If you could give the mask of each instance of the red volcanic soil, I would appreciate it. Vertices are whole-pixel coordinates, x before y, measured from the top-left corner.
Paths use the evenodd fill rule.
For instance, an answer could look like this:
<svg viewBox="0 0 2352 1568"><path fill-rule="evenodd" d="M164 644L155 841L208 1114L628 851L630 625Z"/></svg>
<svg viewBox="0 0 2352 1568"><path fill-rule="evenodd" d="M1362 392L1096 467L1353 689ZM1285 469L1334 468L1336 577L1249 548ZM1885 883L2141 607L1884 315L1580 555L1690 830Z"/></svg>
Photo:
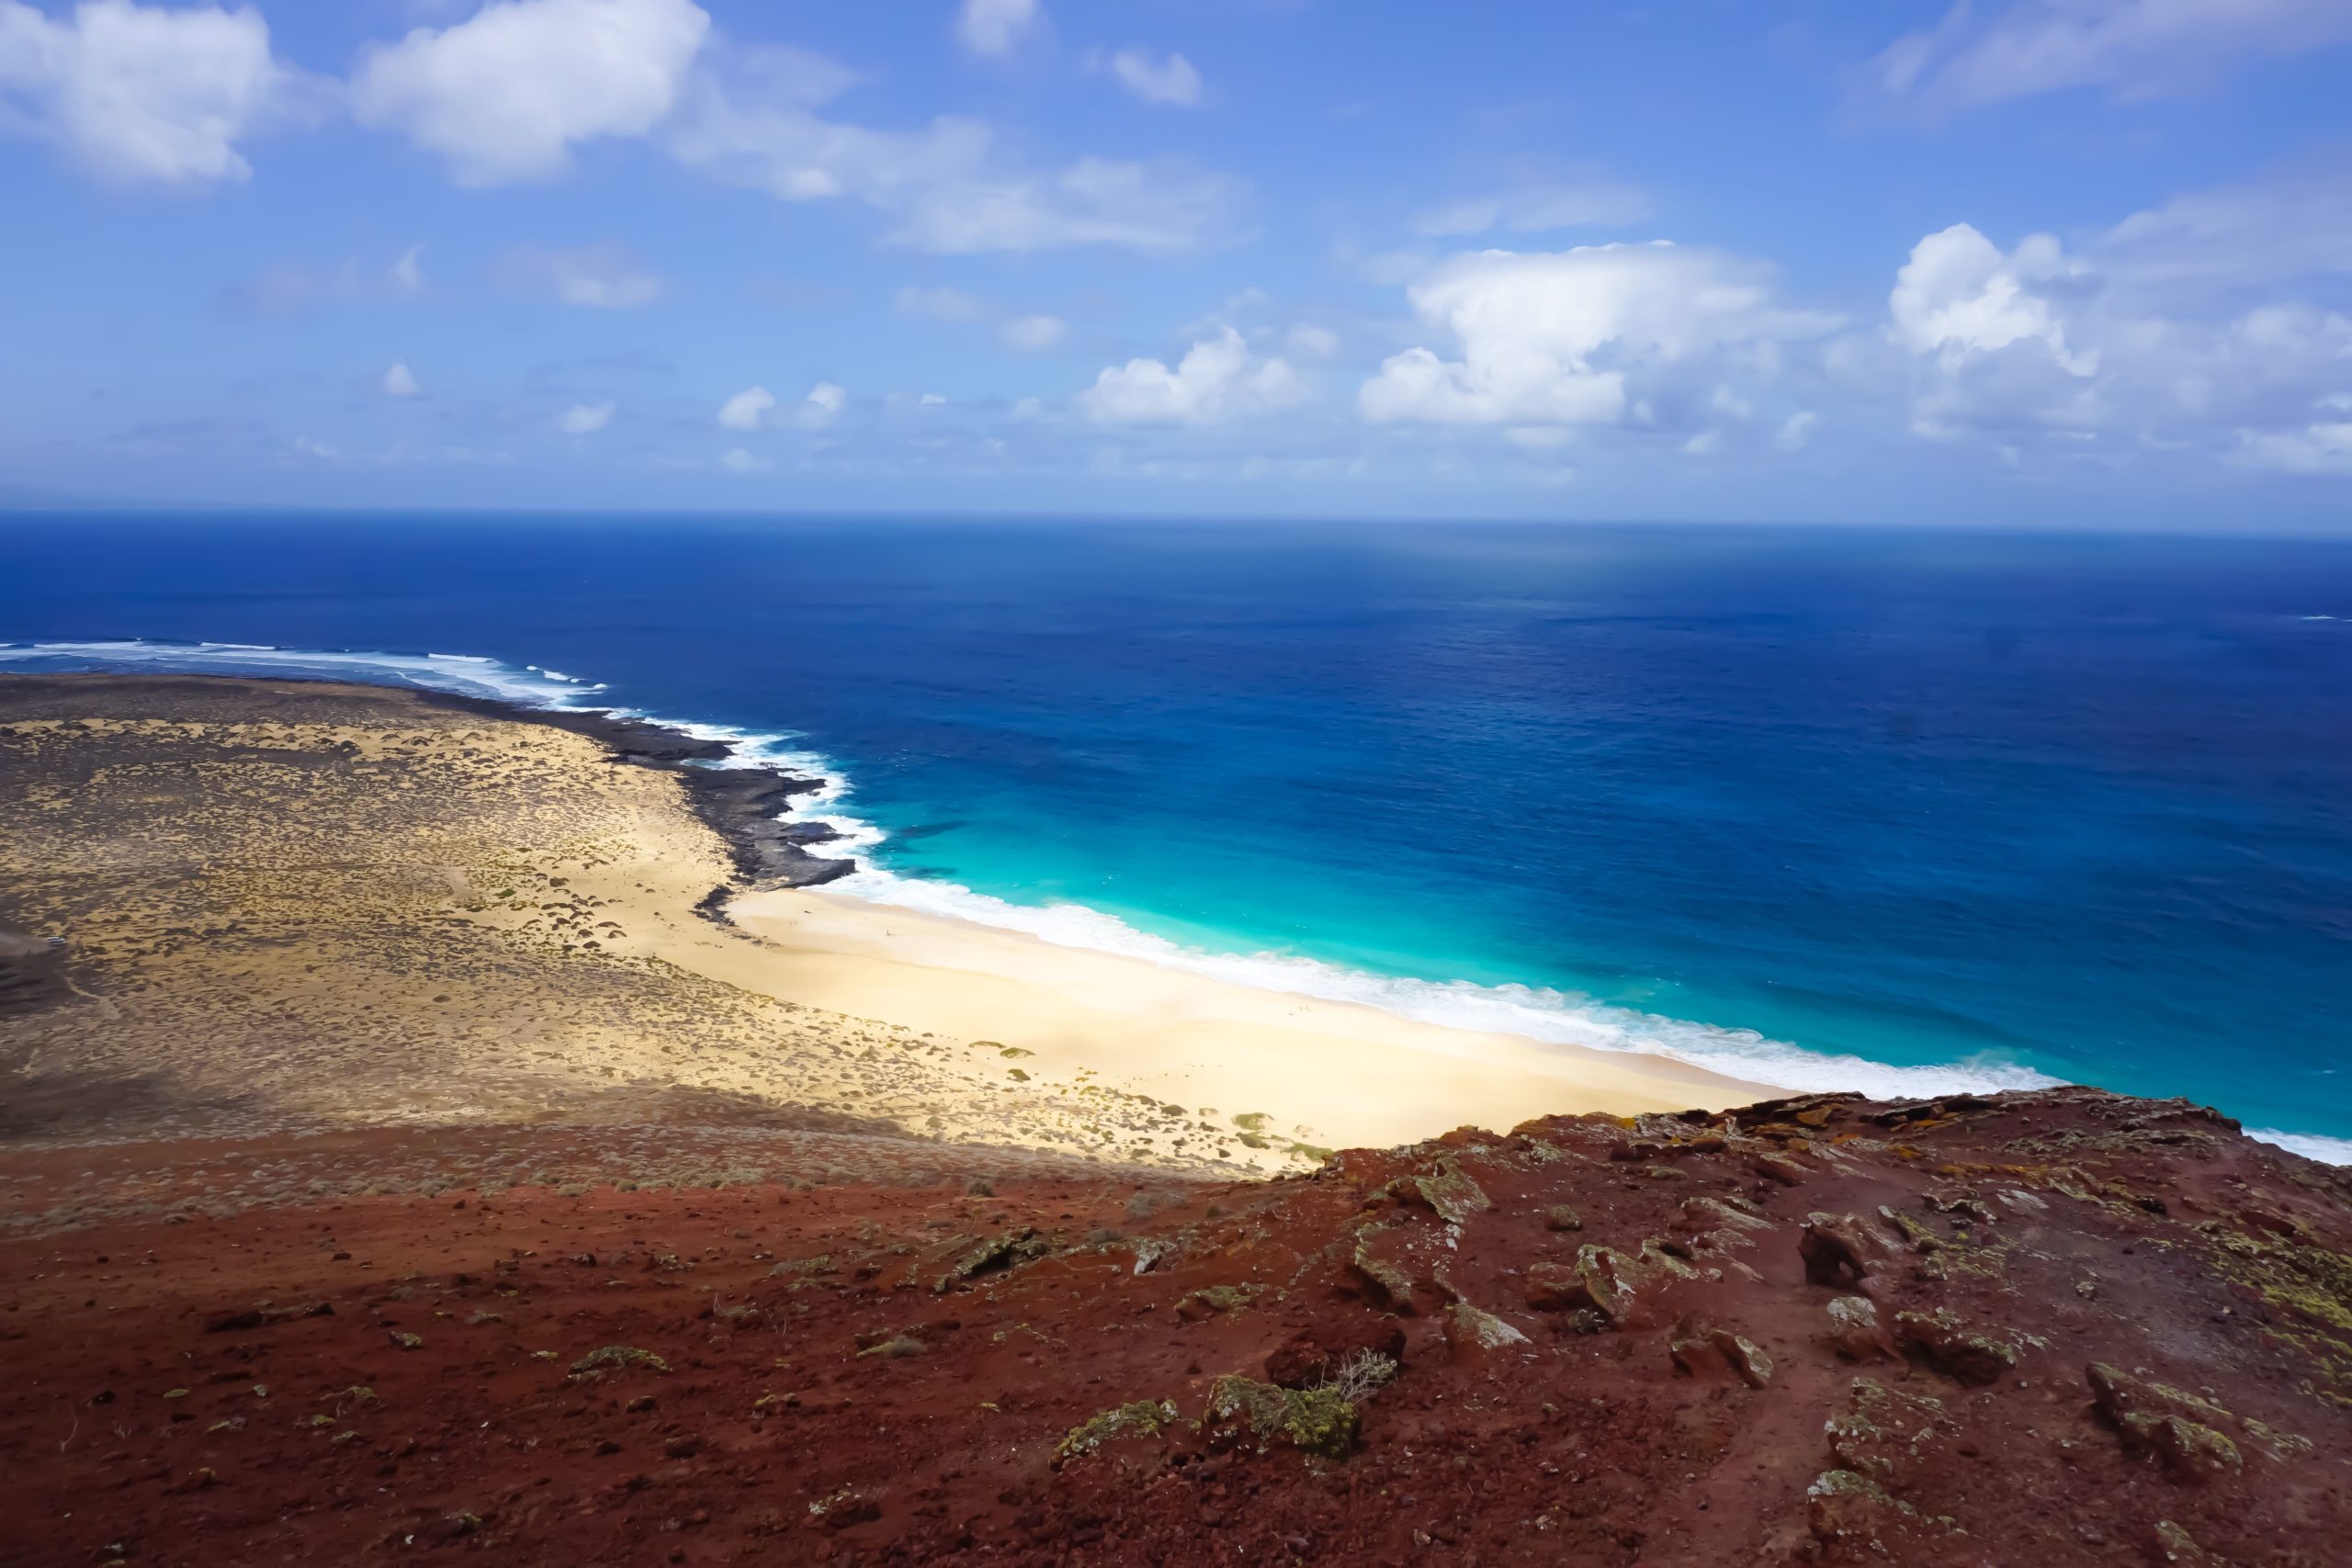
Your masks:
<svg viewBox="0 0 2352 1568"><path fill-rule="evenodd" d="M1830 1096L1685 1118L1559 1118L1335 1158L1313 1177L1214 1187L990 1151L842 1138L826 1179L778 1179L776 1163L826 1174L820 1134L546 1128L0 1154L12 1235L0 1258L0 1556L6 1563L672 1562L786 1562L2128 1564L2341 1564L2352 1551L2352 1189L2344 1175L2247 1140L2209 1111L2067 1090L1897 1108ZM662 1163L726 1185L616 1186ZM1350 1370L1352 1386L1298 1394L1262 1382L1270 1366L1294 1384Z"/></svg>

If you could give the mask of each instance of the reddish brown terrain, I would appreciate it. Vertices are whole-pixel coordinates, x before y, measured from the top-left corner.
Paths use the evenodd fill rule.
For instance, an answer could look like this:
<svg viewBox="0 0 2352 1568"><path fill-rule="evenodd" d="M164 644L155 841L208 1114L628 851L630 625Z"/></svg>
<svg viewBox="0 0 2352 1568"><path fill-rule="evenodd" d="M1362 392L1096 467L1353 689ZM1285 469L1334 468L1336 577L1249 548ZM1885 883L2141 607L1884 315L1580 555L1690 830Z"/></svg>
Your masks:
<svg viewBox="0 0 2352 1568"><path fill-rule="evenodd" d="M1340 1153L1312 1176L1218 1185L1027 1154L762 1127L423 1131L0 1152L10 1235L0 1258L0 1558L13 1563L1171 1562L2335 1564L2352 1559L2352 1184L2191 1106L2065 1091L1893 1107L1828 1097L1676 1119L1549 1118L1393 1151Z"/></svg>

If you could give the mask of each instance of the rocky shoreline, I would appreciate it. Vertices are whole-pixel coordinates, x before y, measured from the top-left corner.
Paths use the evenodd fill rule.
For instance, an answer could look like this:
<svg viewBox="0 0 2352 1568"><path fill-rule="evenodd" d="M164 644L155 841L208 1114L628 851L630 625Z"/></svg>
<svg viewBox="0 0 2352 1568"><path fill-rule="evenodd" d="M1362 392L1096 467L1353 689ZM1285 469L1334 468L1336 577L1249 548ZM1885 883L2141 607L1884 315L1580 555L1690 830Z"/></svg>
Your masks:
<svg viewBox="0 0 2352 1568"><path fill-rule="evenodd" d="M417 694L424 702L509 720L546 725L590 738L605 746L616 762L672 772L681 779L695 814L725 840L743 884L750 889L821 886L856 871L855 862L810 852L813 847L839 840L839 833L821 824L781 820L794 797L823 789L825 781L771 767L708 767L734 754L728 742L697 737L655 721L597 711L548 708L422 689ZM718 889L707 903L714 908L730 890Z"/></svg>

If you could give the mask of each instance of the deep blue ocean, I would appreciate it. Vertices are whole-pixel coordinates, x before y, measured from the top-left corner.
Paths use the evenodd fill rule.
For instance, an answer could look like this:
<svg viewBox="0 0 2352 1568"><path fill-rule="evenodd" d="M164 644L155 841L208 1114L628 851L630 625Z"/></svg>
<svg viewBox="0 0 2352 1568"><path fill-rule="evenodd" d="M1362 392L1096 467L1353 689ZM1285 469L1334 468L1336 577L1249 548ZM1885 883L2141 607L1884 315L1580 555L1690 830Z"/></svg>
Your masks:
<svg viewBox="0 0 2352 1568"><path fill-rule="evenodd" d="M1695 526L1074 525L206 513L0 518L0 670L136 662L357 674L631 709L741 731L756 755L814 753L845 783L818 811L855 829L870 866L850 889L1253 980L1553 1039L1674 1053L1784 1083L1880 1091L2065 1079L2209 1101L2260 1129L2352 1139L2352 544ZM41 654L26 644L150 641Z"/></svg>

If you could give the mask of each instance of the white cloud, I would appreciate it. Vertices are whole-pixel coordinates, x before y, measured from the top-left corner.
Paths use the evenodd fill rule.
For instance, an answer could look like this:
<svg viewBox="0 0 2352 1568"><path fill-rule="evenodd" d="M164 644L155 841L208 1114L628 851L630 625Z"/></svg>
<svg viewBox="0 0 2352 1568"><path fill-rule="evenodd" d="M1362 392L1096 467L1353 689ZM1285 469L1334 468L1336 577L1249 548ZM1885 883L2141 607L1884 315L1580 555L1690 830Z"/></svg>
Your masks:
<svg viewBox="0 0 2352 1568"><path fill-rule="evenodd" d="M1144 102L1189 107L1199 105L1203 85L1198 71L1182 53L1171 52L1163 59L1155 61L1148 51L1134 47L1119 51L1110 59L1110 71L1127 90Z"/></svg>
<svg viewBox="0 0 2352 1568"><path fill-rule="evenodd" d="M2032 459L2124 461L2150 452L2196 452L2244 465L2318 475L2338 471L2334 423L2324 402L2352 375L2352 316L2296 297L2299 282L2335 291L2352 259L2312 236L2352 231L2352 200L2324 198L2324 182L2300 176L2185 196L2090 236L2072 253L2050 236L2030 236L2007 252L1963 224L1924 237L1899 273L1890 297L1885 338L1898 388L1907 379L1913 429L1939 440L1982 437L2022 466ZM1866 352L1857 346L1836 361L1853 378L1874 375Z"/></svg>
<svg viewBox="0 0 2352 1568"><path fill-rule="evenodd" d="M19 0L0 0L0 130L17 130L54 141L90 172L109 181L191 186L250 177L252 170L237 144L275 122L307 113L325 97L325 85L279 62L271 52L266 22L251 6L229 11L209 4L173 10L115 0L85 0L67 17L53 19Z"/></svg>
<svg viewBox="0 0 2352 1568"><path fill-rule="evenodd" d="M1792 454L1803 450L1810 442L1818 422L1817 413L1808 410L1792 413L1782 424L1774 440L1775 446L1782 452Z"/></svg>
<svg viewBox="0 0 2352 1568"><path fill-rule="evenodd" d="M2246 430L2239 431L2233 458L2245 466L2299 475L2352 477L2352 423L2315 423L2298 429L2274 432Z"/></svg>
<svg viewBox="0 0 2352 1568"><path fill-rule="evenodd" d="M599 309L629 309L648 305L659 299L663 289L661 279L646 271L631 251L614 243L567 250L544 250L526 247L510 252L501 260L497 271L503 285L522 292L543 294L569 306Z"/></svg>
<svg viewBox="0 0 2352 1568"><path fill-rule="evenodd" d="M1499 228L1519 232L1539 232L1572 227L1617 226L1640 221L1654 209L1648 195L1636 187L1598 177L1563 183L1531 184L1505 193L1461 198L1424 213L1414 221L1418 232L1433 237L1467 236Z"/></svg>
<svg viewBox="0 0 2352 1568"><path fill-rule="evenodd" d="M709 17L690 0L492 0L471 18L447 28L418 28L396 43L368 51L351 84L352 112L362 124L402 131L421 147L444 156L460 185L487 186L548 177L566 170L573 144L603 137L644 135L669 115L709 28Z"/></svg>
<svg viewBox="0 0 2352 1568"><path fill-rule="evenodd" d="M773 470L775 464L771 459L752 454L741 447L729 448L718 458L719 465L730 472L738 474L765 473Z"/></svg>
<svg viewBox="0 0 2352 1568"><path fill-rule="evenodd" d="M956 33L966 48L980 55L1001 58L1009 55L1040 19L1041 9L1036 0L962 0L956 18Z"/></svg>
<svg viewBox="0 0 2352 1568"><path fill-rule="evenodd" d="M566 411L559 420L560 428L567 434L583 435L601 432L609 424L616 410L616 404L608 400L598 404L577 404Z"/></svg>
<svg viewBox="0 0 2352 1568"><path fill-rule="evenodd" d="M2321 165L2184 195L2124 219L2094 243L2101 271L2117 286L2152 306L2190 306L2222 289L2260 295L2296 278L2352 274L2352 184L2338 166Z"/></svg>
<svg viewBox="0 0 2352 1568"><path fill-rule="evenodd" d="M1779 342L1818 335L1835 324L1833 319L1776 306L1769 270L1753 261L1660 243L1580 247L1564 253L1480 252L1442 263L1408 292L1423 323L1452 334L1461 357L1449 360L1429 347L1413 347L1389 358L1358 393L1362 412L1374 421L1547 425L1615 423L1644 412L1643 384L1682 364L1747 365L1762 370L1776 361Z"/></svg>
<svg viewBox="0 0 2352 1568"><path fill-rule="evenodd" d="M1032 314L1012 317L1002 323L998 334L1008 345L1024 352L1042 352L1060 343L1066 334L1066 322L1050 314Z"/></svg>
<svg viewBox="0 0 2352 1568"><path fill-rule="evenodd" d="M776 406L777 399L763 386L753 386L729 397L722 405L717 416L718 425L726 429L747 432L758 429L767 416Z"/></svg>
<svg viewBox="0 0 2352 1568"><path fill-rule="evenodd" d="M765 428L794 428L810 431L820 430L832 423L847 404L847 392L836 384L820 381L797 403L786 407L763 386L751 387L728 399L718 412L718 423L723 429L746 432Z"/></svg>
<svg viewBox="0 0 2352 1568"><path fill-rule="evenodd" d="M1711 428L1690 435L1681 445L1680 449L1686 456L1711 456L1720 446L1722 435L1721 429Z"/></svg>
<svg viewBox="0 0 2352 1568"><path fill-rule="evenodd" d="M2066 276L2072 270L2054 238L2031 235L2007 256L1971 225L1961 223L1923 238L1914 248L1889 299L1892 328L1897 341L1917 353L1936 355L1949 369L1973 355L1996 351L2019 343L2038 343L2070 374L2085 378L2097 372L2097 354L2073 352L2051 299L2033 291L2034 285Z"/></svg>
<svg viewBox="0 0 2352 1568"><path fill-rule="evenodd" d="M1285 344L1289 353L1301 357L1319 359L1329 359L1339 352L1341 344L1338 334L1327 328L1312 323L1293 324L1285 335Z"/></svg>
<svg viewBox="0 0 2352 1568"><path fill-rule="evenodd" d="M396 360L383 373L379 383L380 391L386 396L403 399L420 396L423 390L421 385L404 360Z"/></svg>
<svg viewBox="0 0 2352 1568"><path fill-rule="evenodd" d="M1871 62L1872 83L1881 93L1932 109L1962 107L2068 88L2103 88L2118 98L2147 98L2210 86L2231 68L2253 59L2295 53L2352 39L2352 8L2339 0L2021 0L1982 23L1965 1L1952 6L1938 28L1906 34Z"/></svg>
<svg viewBox="0 0 2352 1568"><path fill-rule="evenodd" d="M672 152L685 164L715 178L763 190L786 202L854 199L888 217L888 243L943 254L1028 251L1070 245L1108 245L1151 252L1193 248L1213 240L1225 225L1235 196L1229 181L1176 164L1083 157L1058 169L1037 169L1000 150L992 129L977 119L943 116L914 130L881 130L823 117L818 111L856 79L833 62L798 51L763 50L747 54L725 80L711 74L698 79L667 135Z"/></svg>
<svg viewBox="0 0 2352 1568"><path fill-rule="evenodd" d="M1254 356L1238 332L1228 326L1213 337L1195 343L1173 369L1161 360L1139 357L1102 370L1093 385L1079 395L1078 404L1090 419L1107 424L1197 424L1214 422L1227 415L1281 406L1297 400L1301 392L1295 372L1284 359Z"/></svg>

